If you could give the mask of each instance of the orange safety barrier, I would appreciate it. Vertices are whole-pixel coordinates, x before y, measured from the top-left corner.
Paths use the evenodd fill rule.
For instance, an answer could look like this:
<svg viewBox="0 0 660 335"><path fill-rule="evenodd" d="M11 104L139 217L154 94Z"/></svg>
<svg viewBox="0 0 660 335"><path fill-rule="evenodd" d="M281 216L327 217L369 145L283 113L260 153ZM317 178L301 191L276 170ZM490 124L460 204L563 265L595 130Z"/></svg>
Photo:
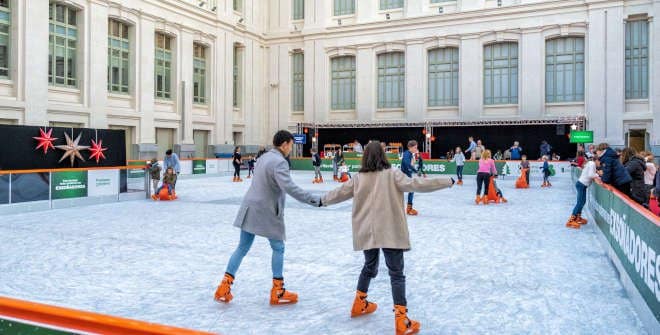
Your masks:
<svg viewBox="0 0 660 335"><path fill-rule="evenodd" d="M51 169L42 169L20 170L0 170L0 175L7 174L20 174L37 173L60 172L82 171L97 170L124 170L141 169L146 168L146 165L142 166L134 165L136 166L126 166L104 167L75 168Z"/></svg>
<svg viewBox="0 0 660 335"><path fill-rule="evenodd" d="M31 302L4 297L0 297L0 316L3 316L32 323L92 333L108 335L168 335L172 334L181 335L213 335L211 333L167 326L151 323L78 310Z"/></svg>

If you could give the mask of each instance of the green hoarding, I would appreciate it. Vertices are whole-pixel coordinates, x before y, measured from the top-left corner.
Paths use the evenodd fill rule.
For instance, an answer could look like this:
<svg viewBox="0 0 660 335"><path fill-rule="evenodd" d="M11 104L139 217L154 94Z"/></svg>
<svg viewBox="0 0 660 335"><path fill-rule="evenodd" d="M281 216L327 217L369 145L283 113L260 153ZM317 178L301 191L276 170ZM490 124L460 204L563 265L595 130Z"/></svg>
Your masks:
<svg viewBox="0 0 660 335"><path fill-rule="evenodd" d="M598 184L594 183L588 190L588 207L597 226L602 233L617 257L626 273L656 320L660 322L660 228L653 219L647 216L643 209L637 209L631 206L611 191ZM579 170L575 169L573 176L576 180L579 176Z"/></svg>
<svg viewBox="0 0 660 335"><path fill-rule="evenodd" d="M423 170L428 174L456 174L456 165L454 162L433 160L426 160L423 165ZM311 159L291 159L291 170L313 170ZM469 161L465 163L463 173L467 175L477 175L478 161ZM357 172L361 166L361 160L357 159L344 159L351 172ZM326 159L322 160L321 169L323 171L332 171L332 160ZM396 168L400 168L401 161L397 159L389 159L390 163ZM495 162L499 174L502 172L506 162Z"/></svg>
<svg viewBox="0 0 660 335"><path fill-rule="evenodd" d="M192 167L192 174L206 174L206 160L193 160Z"/></svg>
<svg viewBox="0 0 660 335"><path fill-rule="evenodd" d="M63 172L56 172L52 173L51 188L52 199L63 199L85 197L87 196L88 188L88 175L87 171L65 171Z"/></svg>
<svg viewBox="0 0 660 335"><path fill-rule="evenodd" d="M571 131L570 136L570 143L593 143L593 131Z"/></svg>
<svg viewBox="0 0 660 335"><path fill-rule="evenodd" d="M76 332L71 332L55 329L48 328L45 326L41 326L33 325L12 320L9 320L0 318L0 334L7 335L65 335L80 334Z"/></svg>

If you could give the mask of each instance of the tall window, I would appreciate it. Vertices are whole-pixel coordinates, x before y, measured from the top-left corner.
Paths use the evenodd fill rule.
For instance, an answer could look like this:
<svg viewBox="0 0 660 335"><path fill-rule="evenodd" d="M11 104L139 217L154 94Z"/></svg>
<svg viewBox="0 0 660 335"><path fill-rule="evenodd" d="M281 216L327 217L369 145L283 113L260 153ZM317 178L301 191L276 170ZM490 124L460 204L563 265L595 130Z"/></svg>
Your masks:
<svg viewBox="0 0 660 335"><path fill-rule="evenodd" d="M10 33L11 22L10 1L8 0L0 0L0 78L9 78L9 52L11 36Z"/></svg>
<svg viewBox="0 0 660 335"><path fill-rule="evenodd" d="M116 93L123 93L125 94L129 92L129 70L130 64L129 59L130 45L128 32L129 26L121 22L114 20L108 20L108 30L109 34L108 39L108 91Z"/></svg>
<svg viewBox="0 0 660 335"><path fill-rule="evenodd" d="M306 0L291 0L293 1L292 5L293 11L292 19L295 20L300 20L304 19L304 1Z"/></svg>
<svg viewBox="0 0 660 335"><path fill-rule="evenodd" d="M514 42L505 42L488 45L484 47L484 104L488 105L497 104L518 104L518 44Z"/></svg>
<svg viewBox="0 0 660 335"><path fill-rule="evenodd" d="M400 52L391 52L378 55L378 108L403 108L405 99L405 64L404 53Z"/></svg>
<svg viewBox="0 0 660 335"><path fill-rule="evenodd" d="M193 47L193 99L194 103L205 104L206 102L206 47L200 44L195 43Z"/></svg>
<svg viewBox="0 0 660 335"><path fill-rule="evenodd" d="M642 21L627 21L626 26L625 51L625 87L626 99L648 99L649 58L649 33L648 29L649 25L648 21L644 20Z"/></svg>
<svg viewBox="0 0 660 335"><path fill-rule="evenodd" d="M157 98L170 99L171 95L172 67L172 38L169 36L162 33L156 33L155 37L156 41L155 58L155 84L156 88L155 95Z"/></svg>
<svg viewBox="0 0 660 335"><path fill-rule="evenodd" d="M331 58L331 110L350 110L355 109L356 93L355 91L356 87L356 65L354 56L343 56L339 57Z"/></svg>
<svg viewBox="0 0 660 335"><path fill-rule="evenodd" d="M382 10L394 9L403 8L404 4L404 0L380 0L380 4L379 9Z"/></svg>
<svg viewBox="0 0 660 335"><path fill-rule="evenodd" d="M333 15L335 16L350 15L355 14L355 1L357 0L334 0L334 6Z"/></svg>
<svg viewBox="0 0 660 335"><path fill-rule="evenodd" d="M458 106L458 88L459 66L459 53L458 48L441 48L428 51L428 106Z"/></svg>
<svg viewBox="0 0 660 335"><path fill-rule="evenodd" d="M447 2L456 1L454 0L431 0L430 2L431 4L440 3Z"/></svg>
<svg viewBox="0 0 660 335"><path fill-rule="evenodd" d="M546 76L545 80L546 88L546 102L550 103L557 102L561 102L584 101L584 38L580 37L564 37L546 40Z"/></svg>
<svg viewBox="0 0 660 335"><path fill-rule="evenodd" d="M304 55L301 51L292 55L292 72L293 76L292 81L292 107L293 111L304 111Z"/></svg>
<svg viewBox="0 0 660 335"><path fill-rule="evenodd" d="M242 55L243 49L239 46L234 46L233 59L233 107L239 108L242 103L242 74L241 76L242 68Z"/></svg>
<svg viewBox="0 0 660 335"><path fill-rule="evenodd" d="M78 34L77 23L77 11L73 8L62 4L54 3L49 3L49 83L58 86L64 86L77 87L77 81L76 62L77 60L77 38Z"/></svg>
<svg viewBox="0 0 660 335"><path fill-rule="evenodd" d="M243 13L243 0L233 0L233 10L239 12Z"/></svg>

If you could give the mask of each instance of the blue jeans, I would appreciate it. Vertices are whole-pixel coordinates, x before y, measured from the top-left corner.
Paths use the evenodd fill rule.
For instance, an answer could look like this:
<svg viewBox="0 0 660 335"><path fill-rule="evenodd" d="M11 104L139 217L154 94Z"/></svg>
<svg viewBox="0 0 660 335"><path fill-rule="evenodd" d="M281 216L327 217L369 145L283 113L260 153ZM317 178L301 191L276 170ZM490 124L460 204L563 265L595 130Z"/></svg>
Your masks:
<svg viewBox="0 0 660 335"><path fill-rule="evenodd" d="M409 194L408 192L407 204L408 204L412 205L413 203L414 196L414 192L410 192ZM412 178L412 173L408 173L404 172L409 178Z"/></svg>
<svg viewBox="0 0 660 335"><path fill-rule="evenodd" d="M577 195L577 202L573 210L572 215L576 215L581 214L583 208L586 202L587 186L578 181L575 186L576 187Z"/></svg>
<svg viewBox="0 0 660 335"><path fill-rule="evenodd" d="M234 277L243 259L250 249L254 240L255 236L254 234L241 230L240 241L238 246L232 255L226 268L226 272ZM285 246L284 241L280 240L269 239L270 245L272 250L271 267L272 265L273 278L282 279L283 277L283 272L284 252Z"/></svg>
<svg viewBox="0 0 660 335"><path fill-rule="evenodd" d="M456 171L458 180L462 180L463 178L463 170L464 166L462 165L458 166L456 166Z"/></svg>

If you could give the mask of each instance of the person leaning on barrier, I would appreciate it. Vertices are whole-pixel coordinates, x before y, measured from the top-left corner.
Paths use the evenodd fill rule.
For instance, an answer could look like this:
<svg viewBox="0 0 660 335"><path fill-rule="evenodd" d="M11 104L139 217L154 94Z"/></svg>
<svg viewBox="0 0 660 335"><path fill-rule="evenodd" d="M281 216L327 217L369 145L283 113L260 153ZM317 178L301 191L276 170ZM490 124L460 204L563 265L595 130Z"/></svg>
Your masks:
<svg viewBox="0 0 660 335"><path fill-rule="evenodd" d="M596 155L600 163L601 179L603 183L612 185L618 190L628 196L630 196L630 183L632 182L632 178L629 173L620 161L619 156L607 143L600 143L596 150Z"/></svg>

